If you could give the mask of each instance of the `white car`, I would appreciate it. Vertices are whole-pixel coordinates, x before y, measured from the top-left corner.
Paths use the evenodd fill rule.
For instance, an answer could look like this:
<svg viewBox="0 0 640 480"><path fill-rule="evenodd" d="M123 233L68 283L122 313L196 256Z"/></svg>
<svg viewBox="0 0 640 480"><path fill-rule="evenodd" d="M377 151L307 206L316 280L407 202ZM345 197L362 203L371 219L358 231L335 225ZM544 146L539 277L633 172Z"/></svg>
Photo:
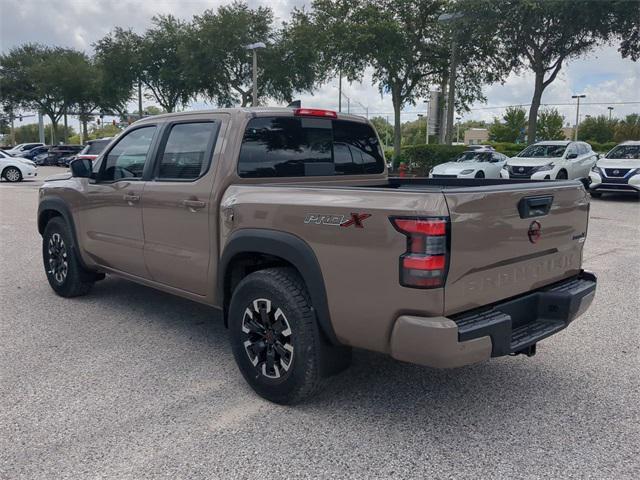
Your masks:
<svg viewBox="0 0 640 480"><path fill-rule="evenodd" d="M27 152L32 149L41 146L45 145L42 143L22 143L8 150L4 150L7 155L19 157L22 154Z"/></svg>
<svg viewBox="0 0 640 480"><path fill-rule="evenodd" d="M468 150L464 152L454 161L440 164L432 168L429 174L429 178L490 178L495 179L500 178L500 172L508 158L504 155L492 149L487 148Z"/></svg>
<svg viewBox="0 0 640 480"><path fill-rule="evenodd" d="M13 157L0 150L0 177L10 182L17 182L21 181L25 178L35 178L37 175L37 168L35 163L30 160L18 157Z"/></svg>
<svg viewBox="0 0 640 480"><path fill-rule="evenodd" d="M618 193L630 193L640 196L640 141L627 141L618 145L608 152L606 156L600 159L592 169L590 173L590 183L589 188L592 196L596 197L600 196L603 192Z"/></svg>
<svg viewBox="0 0 640 480"><path fill-rule="evenodd" d="M590 171L597 161L598 157L589 144L578 141L542 141L527 147L515 157L510 158L501 173L502 178L542 180L549 180L580 179L586 182Z"/></svg>

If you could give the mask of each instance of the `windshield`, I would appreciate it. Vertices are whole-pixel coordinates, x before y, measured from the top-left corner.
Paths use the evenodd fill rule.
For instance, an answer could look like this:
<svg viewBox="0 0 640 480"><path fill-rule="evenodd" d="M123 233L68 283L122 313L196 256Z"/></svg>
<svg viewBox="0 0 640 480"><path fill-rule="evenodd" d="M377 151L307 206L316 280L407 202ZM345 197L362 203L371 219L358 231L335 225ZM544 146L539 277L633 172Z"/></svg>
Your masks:
<svg viewBox="0 0 640 480"><path fill-rule="evenodd" d="M562 157L567 147L566 145L531 145L517 155L518 157L537 158L557 158Z"/></svg>
<svg viewBox="0 0 640 480"><path fill-rule="evenodd" d="M489 162L491 159L491 153L485 152L469 151L461 154L456 160L458 162Z"/></svg>
<svg viewBox="0 0 640 480"><path fill-rule="evenodd" d="M636 159L634 160L640 159L640 145L619 145L613 149L607 154L605 158L616 159Z"/></svg>

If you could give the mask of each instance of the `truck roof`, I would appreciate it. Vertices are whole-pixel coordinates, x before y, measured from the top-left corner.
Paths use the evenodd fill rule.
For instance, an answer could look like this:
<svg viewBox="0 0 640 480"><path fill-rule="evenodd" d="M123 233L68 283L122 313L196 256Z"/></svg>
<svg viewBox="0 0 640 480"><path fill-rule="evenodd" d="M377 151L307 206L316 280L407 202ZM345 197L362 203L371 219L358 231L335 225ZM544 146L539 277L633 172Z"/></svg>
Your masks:
<svg viewBox="0 0 640 480"><path fill-rule="evenodd" d="M193 110L181 112L166 113L149 117L145 117L137 122L143 122L151 118L155 119L183 117L187 116L213 114L218 113L227 113L237 115L245 114L247 116L263 116L277 114L293 114L296 108L288 107L272 107L266 106L264 107L245 107L223 108L213 109ZM360 122L368 122L365 117L357 115L336 112L338 118L344 120L348 120ZM302 107L305 108L315 108L313 107Z"/></svg>

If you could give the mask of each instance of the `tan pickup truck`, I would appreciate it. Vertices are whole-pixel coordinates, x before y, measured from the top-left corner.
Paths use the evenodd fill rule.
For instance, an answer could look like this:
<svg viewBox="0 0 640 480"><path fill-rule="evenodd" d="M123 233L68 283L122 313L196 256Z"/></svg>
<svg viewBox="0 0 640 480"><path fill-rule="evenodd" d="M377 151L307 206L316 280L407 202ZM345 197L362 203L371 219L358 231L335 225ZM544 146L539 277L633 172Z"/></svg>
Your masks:
<svg viewBox="0 0 640 480"><path fill-rule="evenodd" d="M580 182L471 179L389 179L377 134L365 119L324 110L267 108L215 110L163 115L140 120L114 139L96 161L75 160L69 173L48 179L41 189L37 226L43 238L44 267L51 287L63 297L87 294L95 282L109 273L215 307L230 330L231 346L241 373L257 393L274 402L293 403L312 393L322 379L348 366L352 347L386 353L397 359L433 367L457 367L508 354L535 354L536 342L561 330L589 307L595 293L596 277L580 268L588 224L589 200Z"/></svg>

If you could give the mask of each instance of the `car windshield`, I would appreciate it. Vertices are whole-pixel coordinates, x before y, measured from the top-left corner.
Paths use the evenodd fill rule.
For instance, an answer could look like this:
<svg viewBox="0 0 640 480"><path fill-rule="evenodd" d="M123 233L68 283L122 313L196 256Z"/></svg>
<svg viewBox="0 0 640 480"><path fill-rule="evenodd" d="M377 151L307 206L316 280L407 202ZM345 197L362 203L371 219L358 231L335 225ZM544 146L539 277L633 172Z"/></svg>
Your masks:
<svg viewBox="0 0 640 480"><path fill-rule="evenodd" d="M567 147L566 145L531 145L521 152L517 157L538 158L557 158L562 157Z"/></svg>
<svg viewBox="0 0 640 480"><path fill-rule="evenodd" d="M619 145L613 149L607 154L605 158L616 159L624 159L635 160L640 159L640 145Z"/></svg>
<svg viewBox="0 0 640 480"><path fill-rule="evenodd" d="M79 154L86 155L99 155L104 149L108 144L111 140L96 140L88 144Z"/></svg>
<svg viewBox="0 0 640 480"><path fill-rule="evenodd" d="M456 160L458 162L489 162L491 159L491 153L485 152L472 151L468 151L461 154Z"/></svg>

